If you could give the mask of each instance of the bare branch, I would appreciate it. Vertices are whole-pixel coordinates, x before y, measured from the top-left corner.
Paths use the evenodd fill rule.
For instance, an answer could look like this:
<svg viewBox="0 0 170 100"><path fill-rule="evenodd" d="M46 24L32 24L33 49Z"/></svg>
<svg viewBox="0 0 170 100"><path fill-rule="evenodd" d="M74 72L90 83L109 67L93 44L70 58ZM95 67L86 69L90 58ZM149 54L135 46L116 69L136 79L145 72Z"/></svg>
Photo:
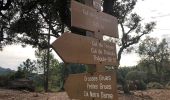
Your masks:
<svg viewBox="0 0 170 100"><path fill-rule="evenodd" d="M48 36L48 34L46 33L42 33L38 35L44 35ZM57 38L58 38L56 35L52 34L49 35Z"/></svg>

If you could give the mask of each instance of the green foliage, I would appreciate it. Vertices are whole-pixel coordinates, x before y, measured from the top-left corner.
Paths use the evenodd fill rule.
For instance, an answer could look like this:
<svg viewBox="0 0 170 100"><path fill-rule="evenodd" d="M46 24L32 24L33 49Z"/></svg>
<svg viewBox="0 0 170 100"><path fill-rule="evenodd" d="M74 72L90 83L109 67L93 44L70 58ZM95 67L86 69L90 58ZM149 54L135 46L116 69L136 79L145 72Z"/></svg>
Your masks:
<svg viewBox="0 0 170 100"><path fill-rule="evenodd" d="M147 86L145 82L142 80L141 80L135 84L137 84L137 90L146 90Z"/></svg>
<svg viewBox="0 0 170 100"><path fill-rule="evenodd" d="M164 88L162 84L155 82L151 82L147 84L147 88L152 89L163 89Z"/></svg>
<svg viewBox="0 0 170 100"><path fill-rule="evenodd" d="M165 82L169 82L170 80L170 76L169 78L170 74L170 72L166 67L166 70L164 74L163 73L164 80Z"/></svg>
<svg viewBox="0 0 170 100"><path fill-rule="evenodd" d="M124 79L125 77L126 76L128 72L132 70L130 67L121 67L118 69L118 73L120 73L120 74Z"/></svg>
<svg viewBox="0 0 170 100"><path fill-rule="evenodd" d="M152 64L151 63L148 59L144 59L142 57L137 66L138 70L146 72L148 74L157 72L155 70L155 66Z"/></svg>
<svg viewBox="0 0 170 100"><path fill-rule="evenodd" d="M4 12L3 12L5 17L6 16L7 18L2 17L0 20L0 30L2 27L4 28L3 33L6 34L7 38L12 38L9 40L5 40L3 41L3 45L15 43L20 43L24 45L29 44L33 45L34 47L47 48L46 34L45 31L50 27L51 31L52 29L52 34L50 35L58 37L59 36L58 33L61 32L61 23L59 11L59 10L63 8L60 5L63 0L39 0L26 0L22 1L22 0L17 1L13 0L8 10ZM52 23L49 22L50 19Z"/></svg>
<svg viewBox="0 0 170 100"><path fill-rule="evenodd" d="M42 74L36 74L33 76L33 80L35 87L35 91L40 92L44 91L44 78Z"/></svg>
<svg viewBox="0 0 170 100"><path fill-rule="evenodd" d="M143 82L146 81L146 76L147 76L145 72L141 71L134 70L135 69L133 68L130 69L134 69L132 70L130 70L126 75L125 79L131 83L128 83L130 87L128 88L131 89L136 90L134 89L139 90L145 90L146 88L146 84Z"/></svg>
<svg viewBox="0 0 170 100"><path fill-rule="evenodd" d="M136 80L146 80L146 73L141 71L129 71L126 76L126 79L129 80L135 81Z"/></svg>
<svg viewBox="0 0 170 100"><path fill-rule="evenodd" d="M28 59L21 64L20 65L18 68L18 70L23 71L26 75L27 76L37 71L37 69L35 65L37 63L35 61L31 61L31 59Z"/></svg>
<svg viewBox="0 0 170 100"><path fill-rule="evenodd" d="M36 69L37 70L35 66L35 61L30 61L32 60L28 59L27 60L23 62L23 63L19 65L18 69L13 75L12 74L10 78L13 80L23 78L29 78L34 72L35 74Z"/></svg>
<svg viewBox="0 0 170 100"><path fill-rule="evenodd" d="M47 50L41 50L37 49L35 52L35 56L37 59L36 61L37 65L39 74L40 73L44 73L46 68L47 62L46 63L47 59Z"/></svg>
<svg viewBox="0 0 170 100"><path fill-rule="evenodd" d="M9 82L9 78L8 75L2 75L4 76L0 76L0 87L4 87L7 86L8 82Z"/></svg>
<svg viewBox="0 0 170 100"><path fill-rule="evenodd" d="M43 86L36 86L35 88L35 92L43 92L44 90Z"/></svg>
<svg viewBox="0 0 170 100"><path fill-rule="evenodd" d="M47 50L44 50L38 49L35 51L35 55L37 59L36 63L37 62L38 73L44 74L43 75L43 83L45 91L49 91L47 90L48 86L49 85L54 84L58 84L55 82L53 82L57 80L55 79L53 79L57 77L57 70L59 69L57 69L59 65L59 62L55 59L53 54L51 52L49 55L49 63L47 63L47 59L48 55L47 54ZM46 65L49 64L48 66Z"/></svg>
<svg viewBox="0 0 170 100"><path fill-rule="evenodd" d="M24 72L19 68L17 72L13 75L12 74L11 79L15 80L16 79L25 78L26 76L25 72Z"/></svg>
<svg viewBox="0 0 170 100"><path fill-rule="evenodd" d="M120 84L126 84L126 79L125 78L127 74L131 69L128 67L120 67L117 72L117 82Z"/></svg>
<svg viewBox="0 0 170 100"><path fill-rule="evenodd" d="M124 93L125 92L126 93L130 93L129 90L129 89L126 78L125 78L127 74L130 70L133 70L129 67L120 67L117 71L117 82L122 85Z"/></svg>
<svg viewBox="0 0 170 100"><path fill-rule="evenodd" d="M127 82L129 90L145 90L146 89L146 85L143 80L128 80Z"/></svg>
<svg viewBox="0 0 170 100"><path fill-rule="evenodd" d="M165 39L161 39L163 40L160 42L155 38L148 37L145 39L139 44L138 53L140 55L141 59L140 63L137 65L145 71L147 72L148 82L154 81L158 82L162 82L167 80L168 76L169 64L170 50L168 46L168 44Z"/></svg>
<svg viewBox="0 0 170 100"><path fill-rule="evenodd" d="M149 37L146 38L146 39L142 41L139 45L138 54L142 57L142 61L140 61L144 64L142 65L147 65L148 67L150 66L154 66L155 68L156 73L159 74L164 70L164 68L168 62L169 61L170 53L168 46L168 44L164 38L159 44L157 41L157 39Z"/></svg>
<svg viewBox="0 0 170 100"><path fill-rule="evenodd" d="M86 66L82 64L69 64L67 67L69 74L75 74L82 73L86 72Z"/></svg>
<svg viewBox="0 0 170 100"><path fill-rule="evenodd" d="M145 56L149 57L150 56L154 56L158 51L157 47L158 49L158 46L157 39L155 38L148 37L140 43L138 52L140 56Z"/></svg>

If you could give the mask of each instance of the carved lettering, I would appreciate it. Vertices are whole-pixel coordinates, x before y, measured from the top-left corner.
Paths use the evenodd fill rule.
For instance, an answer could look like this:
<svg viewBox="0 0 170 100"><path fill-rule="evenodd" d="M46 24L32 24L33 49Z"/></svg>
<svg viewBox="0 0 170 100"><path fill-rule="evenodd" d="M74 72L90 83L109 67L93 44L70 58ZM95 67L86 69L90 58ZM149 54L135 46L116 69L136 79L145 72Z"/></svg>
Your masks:
<svg viewBox="0 0 170 100"><path fill-rule="evenodd" d="M110 94L102 92L100 93L101 95L101 99L111 99L112 100L113 98L113 94Z"/></svg>
<svg viewBox="0 0 170 100"><path fill-rule="evenodd" d="M100 83L100 89L107 90L111 90L112 89L111 85L105 85L102 83Z"/></svg>
<svg viewBox="0 0 170 100"><path fill-rule="evenodd" d="M84 81L90 82L94 81L98 81L98 77L90 77L84 76Z"/></svg>
<svg viewBox="0 0 170 100"><path fill-rule="evenodd" d="M87 91L84 91L84 96L86 97L90 96L89 95Z"/></svg>
<svg viewBox="0 0 170 100"><path fill-rule="evenodd" d="M91 44L92 42L92 46L97 47L98 46L97 41L92 41Z"/></svg>
<svg viewBox="0 0 170 100"><path fill-rule="evenodd" d="M90 91L90 97L100 98L99 97L101 96L99 95L101 94Z"/></svg>
<svg viewBox="0 0 170 100"><path fill-rule="evenodd" d="M87 89L94 89L92 90L98 89L98 85L94 84L91 84L87 83Z"/></svg>

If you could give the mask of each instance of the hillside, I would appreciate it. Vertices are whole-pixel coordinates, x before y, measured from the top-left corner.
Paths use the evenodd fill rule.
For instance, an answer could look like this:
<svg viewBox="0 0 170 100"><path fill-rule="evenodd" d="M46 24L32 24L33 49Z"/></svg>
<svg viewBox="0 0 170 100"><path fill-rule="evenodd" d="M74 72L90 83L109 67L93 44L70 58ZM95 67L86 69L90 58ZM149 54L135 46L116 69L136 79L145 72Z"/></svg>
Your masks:
<svg viewBox="0 0 170 100"><path fill-rule="evenodd" d="M8 68L4 68L0 66L0 75L6 75L12 72L16 72L15 71Z"/></svg>

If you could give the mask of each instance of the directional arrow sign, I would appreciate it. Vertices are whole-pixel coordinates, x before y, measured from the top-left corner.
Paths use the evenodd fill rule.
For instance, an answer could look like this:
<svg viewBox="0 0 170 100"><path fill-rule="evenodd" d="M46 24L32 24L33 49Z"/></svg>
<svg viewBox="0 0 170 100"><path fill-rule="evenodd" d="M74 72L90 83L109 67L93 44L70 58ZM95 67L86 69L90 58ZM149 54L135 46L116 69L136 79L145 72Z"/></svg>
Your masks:
<svg viewBox="0 0 170 100"><path fill-rule="evenodd" d="M89 37L79 35L70 33L65 33L55 41L52 44L53 49L55 50L64 62L71 63L89 64L97 64L112 65L116 65L117 63L116 51L116 47L115 43L113 43L101 41L97 39Z"/></svg>
<svg viewBox="0 0 170 100"><path fill-rule="evenodd" d="M102 35L106 35L112 37L116 37L117 39L118 35L118 22L116 18L108 14L98 11L95 9L91 7L87 6L75 1L76 0L72 0L71 7L71 25L74 27L76 27L91 31L96 32L100 31L100 35L102 32ZM98 2L94 2L94 4L96 3Z"/></svg>
<svg viewBox="0 0 170 100"><path fill-rule="evenodd" d="M68 79L66 81L65 85L65 89L68 95L71 99L89 100L117 100L117 96L116 81L116 77L114 72L100 72L96 73L92 74L94 75L88 74L73 74L69 75Z"/></svg>

